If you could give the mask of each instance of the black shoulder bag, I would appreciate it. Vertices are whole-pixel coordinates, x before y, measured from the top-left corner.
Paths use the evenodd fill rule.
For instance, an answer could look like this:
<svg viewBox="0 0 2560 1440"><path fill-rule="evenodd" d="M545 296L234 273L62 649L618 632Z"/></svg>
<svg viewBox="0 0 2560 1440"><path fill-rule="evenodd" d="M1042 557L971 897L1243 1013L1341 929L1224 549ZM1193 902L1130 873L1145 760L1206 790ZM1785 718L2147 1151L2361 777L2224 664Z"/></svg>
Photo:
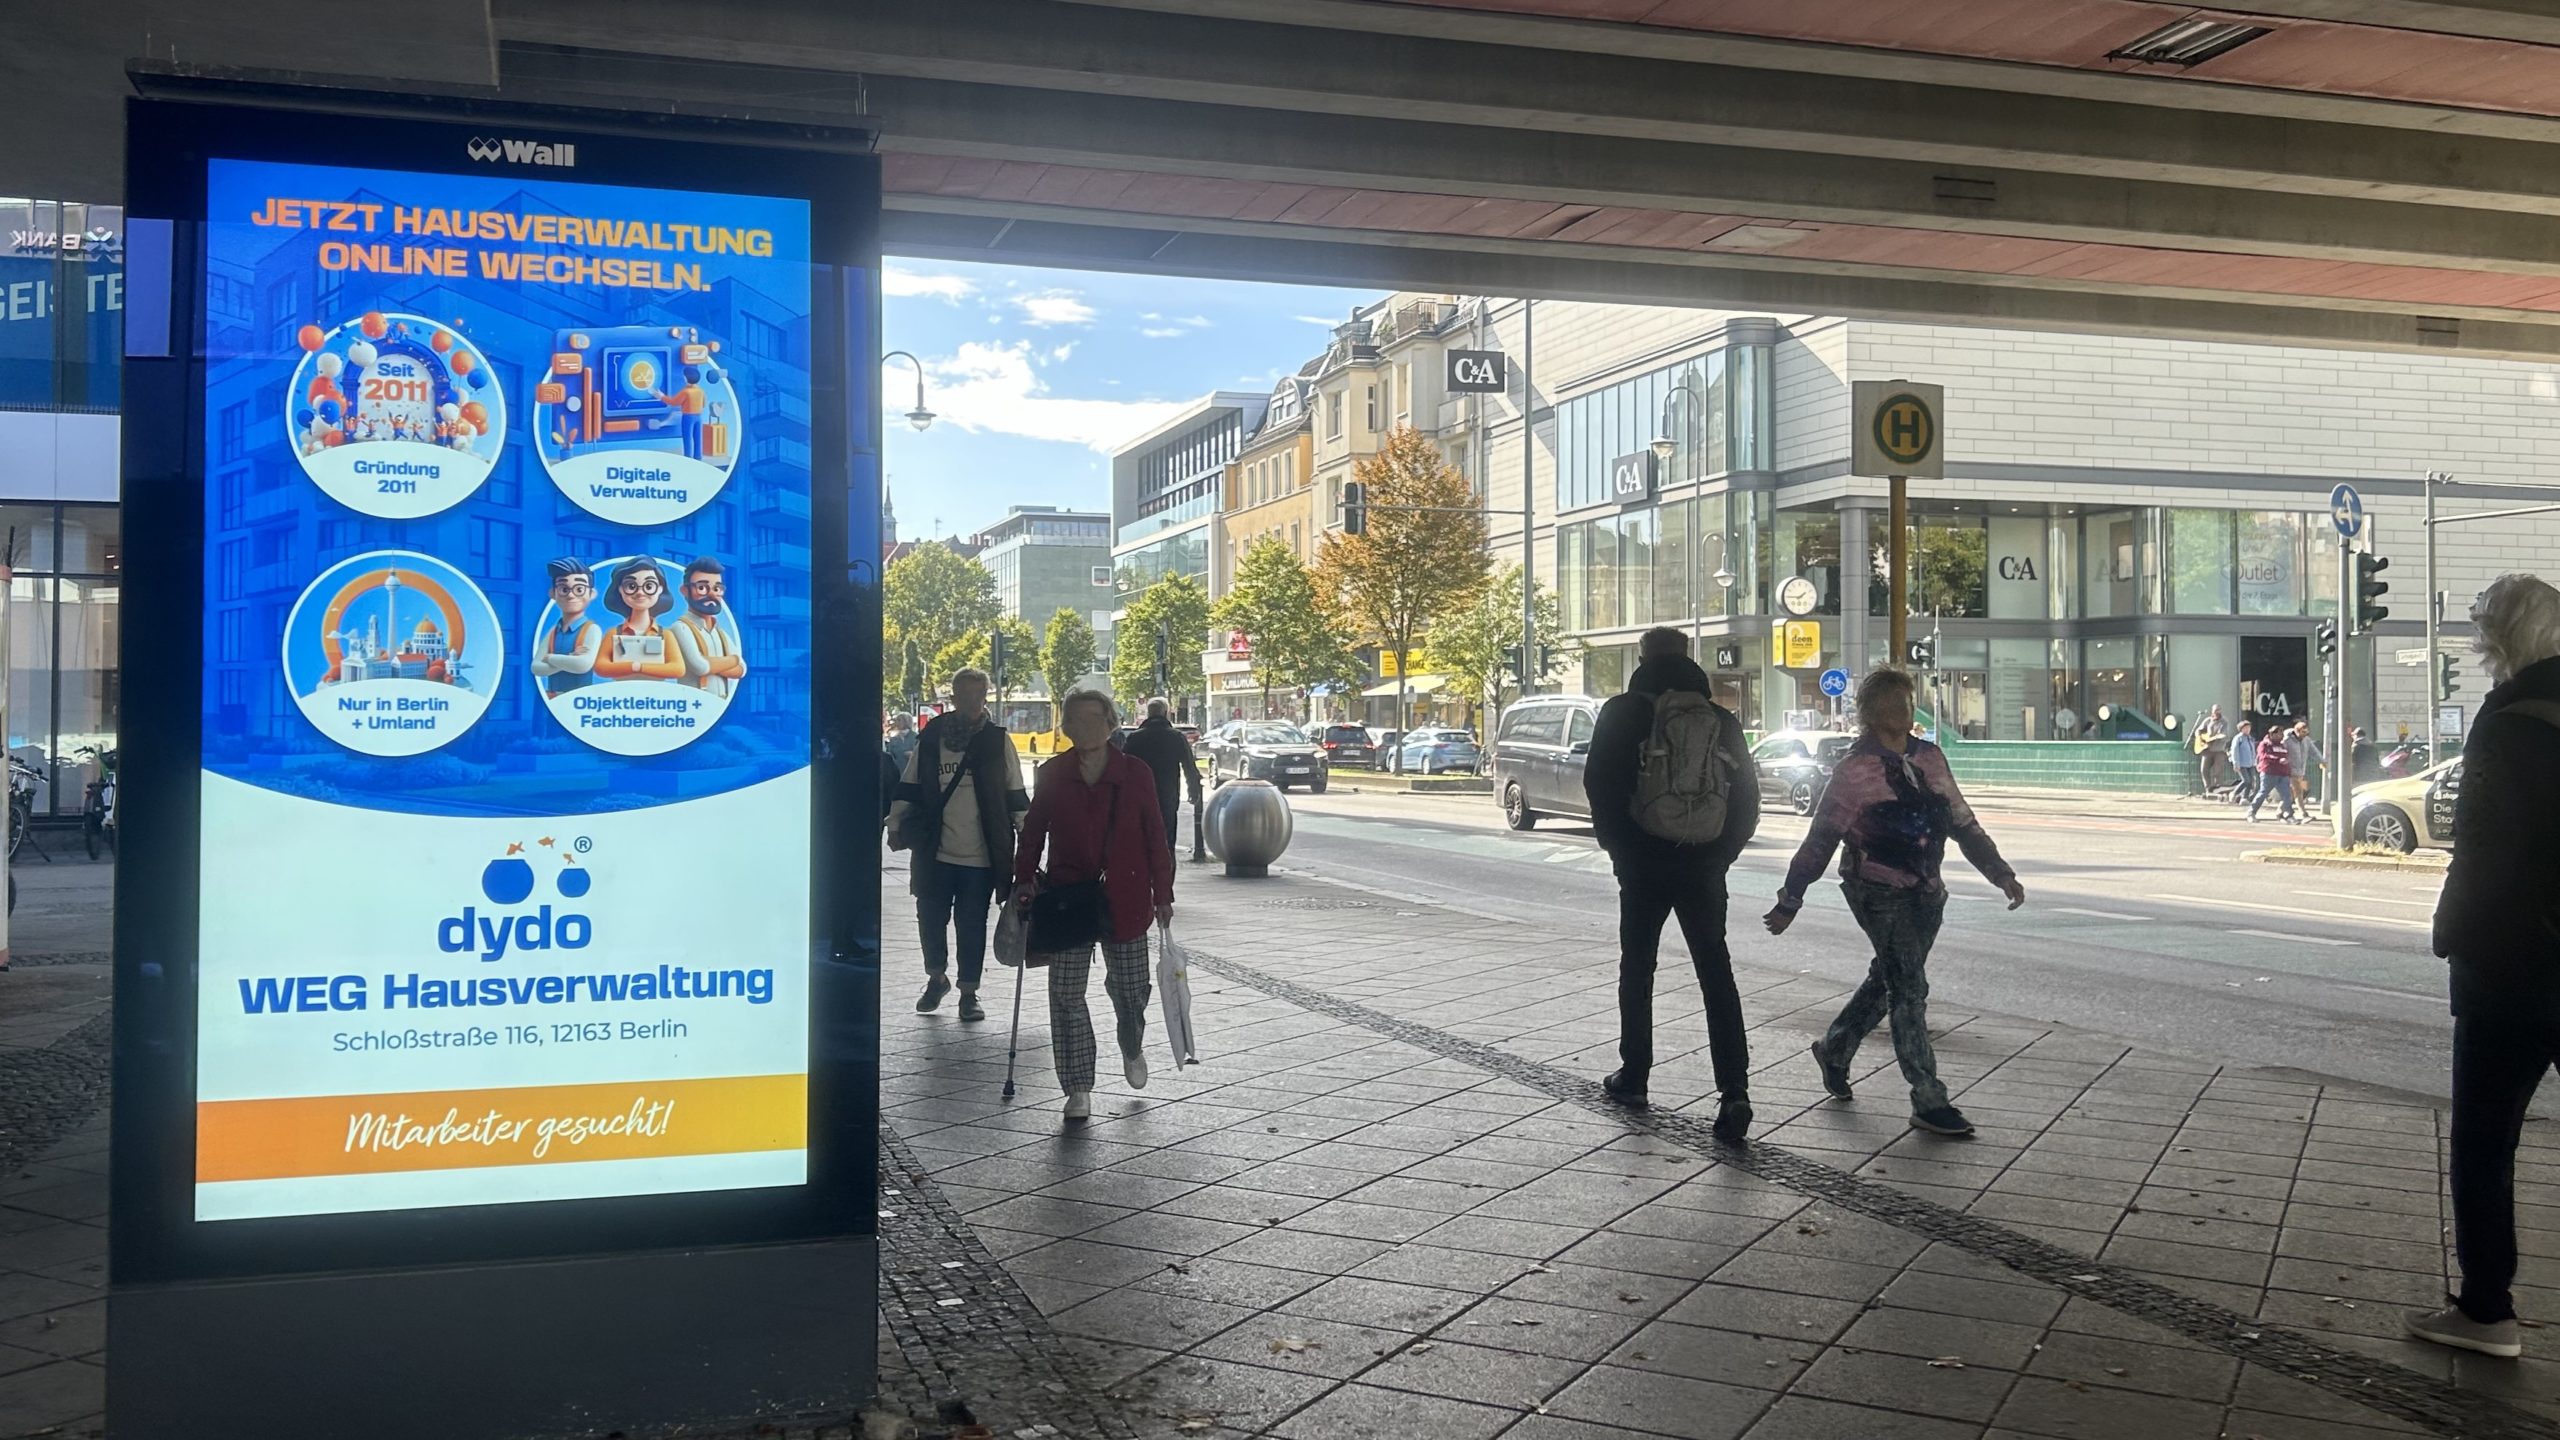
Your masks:
<svg viewBox="0 0 2560 1440"><path fill-rule="evenodd" d="M1116 780L1111 786L1105 825L1096 849L1103 867L1093 879L1065 885L1043 886L1032 900L1029 918L1029 948L1036 953L1076 952L1107 939L1110 931L1108 899L1105 882L1108 872L1110 839L1115 829L1120 787Z"/></svg>

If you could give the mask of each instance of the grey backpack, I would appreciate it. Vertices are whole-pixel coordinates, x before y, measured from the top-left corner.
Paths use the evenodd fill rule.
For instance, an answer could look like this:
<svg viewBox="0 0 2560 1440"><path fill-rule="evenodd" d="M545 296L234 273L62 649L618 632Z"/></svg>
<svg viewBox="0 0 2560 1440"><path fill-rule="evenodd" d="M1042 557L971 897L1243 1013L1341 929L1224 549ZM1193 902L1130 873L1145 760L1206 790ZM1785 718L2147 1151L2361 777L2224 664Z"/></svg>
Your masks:
<svg viewBox="0 0 2560 1440"><path fill-rule="evenodd" d="M1729 758L1723 752L1723 726L1732 723L1711 700L1691 690L1671 690L1655 699L1651 732L1641 748L1631 813L1638 826L1651 835L1680 844L1701 844L1719 839L1726 827L1731 779Z"/></svg>

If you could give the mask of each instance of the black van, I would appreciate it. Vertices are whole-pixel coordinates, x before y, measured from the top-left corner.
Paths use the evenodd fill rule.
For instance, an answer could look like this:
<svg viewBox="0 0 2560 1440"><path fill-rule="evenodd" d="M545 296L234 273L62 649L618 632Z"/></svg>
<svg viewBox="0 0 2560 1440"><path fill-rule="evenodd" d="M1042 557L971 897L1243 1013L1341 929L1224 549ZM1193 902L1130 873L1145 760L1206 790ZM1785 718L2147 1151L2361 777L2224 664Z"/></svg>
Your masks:
<svg viewBox="0 0 2560 1440"><path fill-rule="evenodd" d="M1495 792L1511 829L1527 830L1546 817L1588 820L1589 809L1583 786L1584 769L1601 701L1585 696L1535 696L1519 701L1503 714L1491 750L1490 762Z"/></svg>

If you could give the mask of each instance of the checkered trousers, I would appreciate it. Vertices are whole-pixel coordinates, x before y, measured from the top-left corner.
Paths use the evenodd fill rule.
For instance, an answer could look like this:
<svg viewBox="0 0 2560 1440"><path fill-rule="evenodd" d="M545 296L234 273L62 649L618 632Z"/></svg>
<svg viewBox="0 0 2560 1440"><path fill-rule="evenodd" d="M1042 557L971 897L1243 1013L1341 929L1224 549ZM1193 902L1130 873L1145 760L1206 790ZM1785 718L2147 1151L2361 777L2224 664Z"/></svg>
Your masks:
<svg viewBox="0 0 2560 1440"><path fill-rule="evenodd" d="M1062 1091L1090 1091L1095 1084L1096 1038L1085 1000L1094 954L1094 946L1046 955L1054 1059ZM1104 987L1116 1014L1118 1044L1124 1054L1136 1053L1143 1045L1146 1009L1151 993L1148 940L1143 935L1127 942L1105 941L1101 946L1106 973Z"/></svg>

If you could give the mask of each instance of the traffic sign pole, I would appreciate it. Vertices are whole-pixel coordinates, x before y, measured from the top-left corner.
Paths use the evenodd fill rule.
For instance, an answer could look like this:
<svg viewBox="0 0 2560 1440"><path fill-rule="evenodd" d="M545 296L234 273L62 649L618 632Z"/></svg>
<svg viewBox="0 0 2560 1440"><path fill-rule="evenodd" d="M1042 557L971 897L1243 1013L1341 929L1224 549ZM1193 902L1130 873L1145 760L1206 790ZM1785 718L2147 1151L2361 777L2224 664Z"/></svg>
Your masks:
<svg viewBox="0 0 2560 1440"><path fill-rule="evenodd" d="M1888 612L1889 622L1889 663L1907 664L1907 616L1909 596L1907 590L1907 526L1908 522L1907 477L1901 474L1889 476ZM1844 657L1849 666L1864 669L1866 657Z"/></svg>
<svg viewBox="0 0 2560 1440"><path fill-rule="evenodd" d="M2333 843L2340 852L2349 849L2351 824L2349 787L2351 783L2352 757L2345 747L2352 638L2346 620L2354 583L2353 540L2342 522L2338 539L2338 613L2337 652L2332 661L2336 681L2330 719L2324 730L2331 736L2327 782L2332 806Z"/></svg>

